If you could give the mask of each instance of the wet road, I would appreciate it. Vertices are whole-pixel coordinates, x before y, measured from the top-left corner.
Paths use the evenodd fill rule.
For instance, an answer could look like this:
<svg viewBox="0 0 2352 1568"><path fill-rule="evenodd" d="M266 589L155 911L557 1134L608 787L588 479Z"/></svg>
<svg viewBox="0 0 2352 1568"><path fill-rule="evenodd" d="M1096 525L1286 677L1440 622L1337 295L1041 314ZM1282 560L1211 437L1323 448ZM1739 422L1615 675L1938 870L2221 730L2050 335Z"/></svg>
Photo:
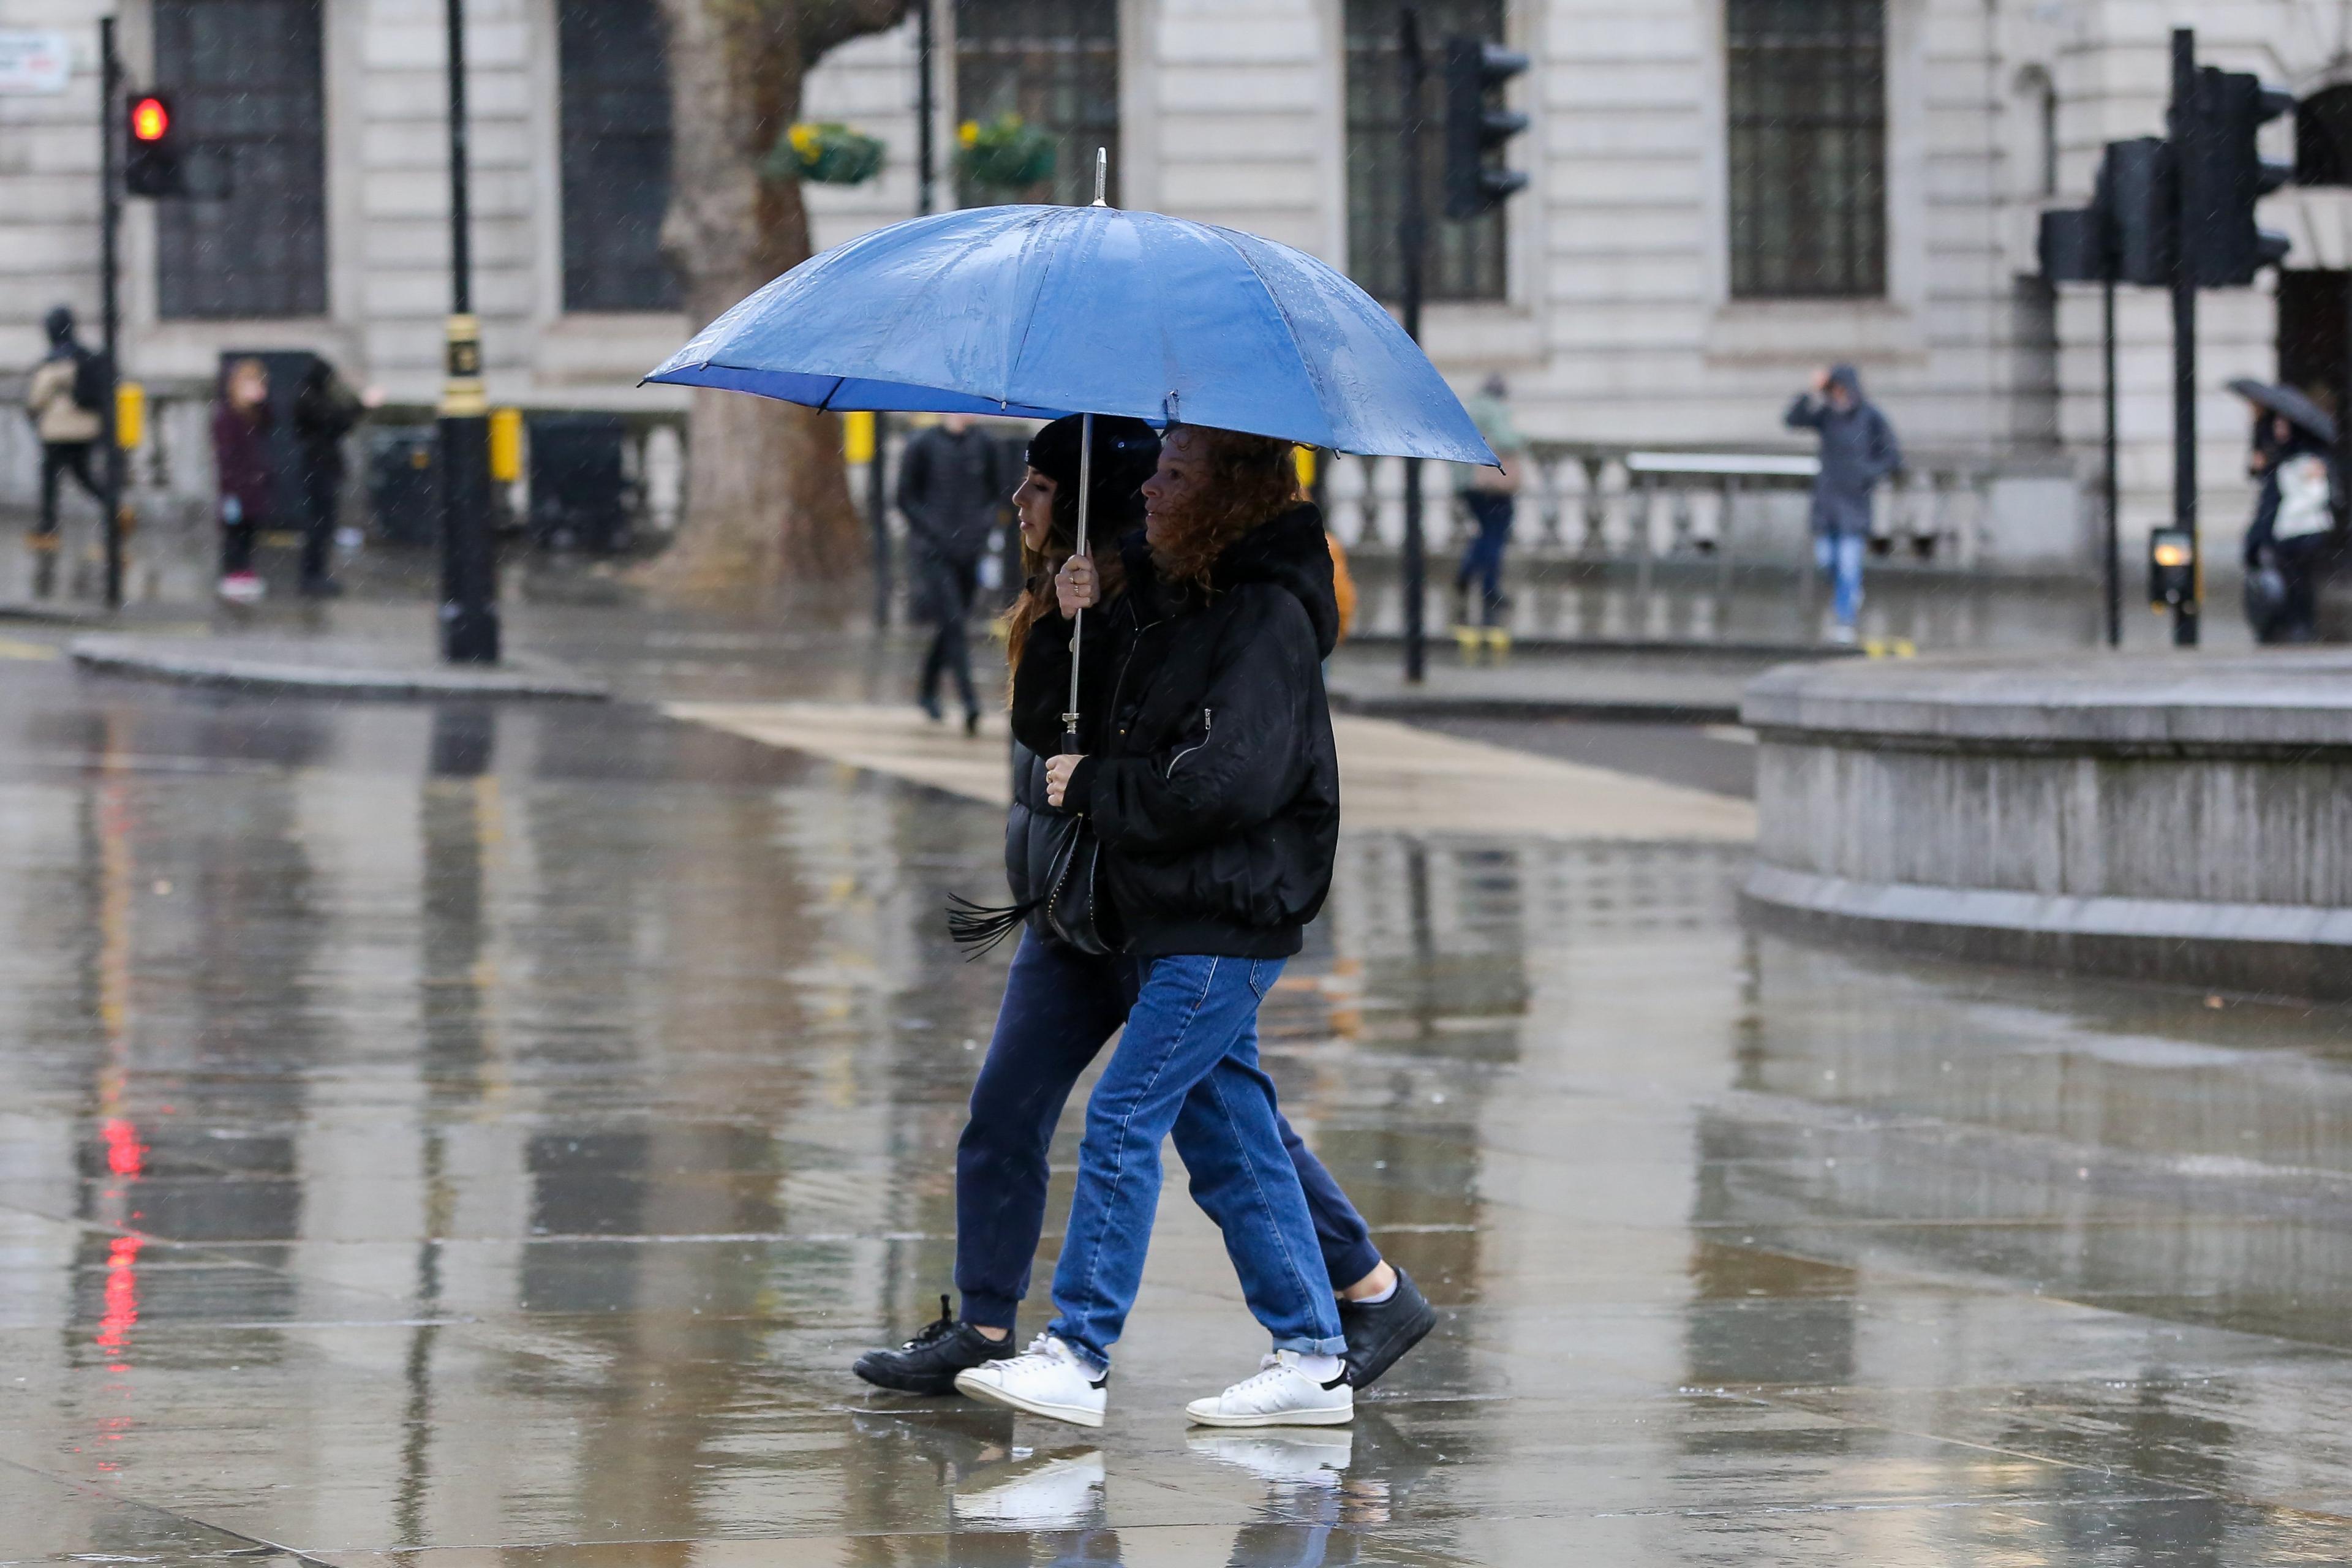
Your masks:
<svg viewBox="0 0 2352 1568"><path fill-rule="evenodd" d="M1840 955L1743 931L1738 845L1524 840L1387 830L1348 838L1332 907L1268 1011L1268 1058L1294 1119L1447 1315L1439 1331L1363 1403L1351 1434L1187 1436L1181 1402L1249 1371L1260 1348L1213 1234L1173 1183L1102 1433L869 1394L845 1363L931 1317L950 1273L951 1144L1003 963L960 963L940 927L943 892L995 886L1001 819L987 806L622 705L480 708L251 700L87 678L30 657L0 674L0 1562L646 1564L2241 1563L2352 1556L2352 1017ZM1064 1131L1052 1215L1064 1212L1075 1140Z"/></svg>

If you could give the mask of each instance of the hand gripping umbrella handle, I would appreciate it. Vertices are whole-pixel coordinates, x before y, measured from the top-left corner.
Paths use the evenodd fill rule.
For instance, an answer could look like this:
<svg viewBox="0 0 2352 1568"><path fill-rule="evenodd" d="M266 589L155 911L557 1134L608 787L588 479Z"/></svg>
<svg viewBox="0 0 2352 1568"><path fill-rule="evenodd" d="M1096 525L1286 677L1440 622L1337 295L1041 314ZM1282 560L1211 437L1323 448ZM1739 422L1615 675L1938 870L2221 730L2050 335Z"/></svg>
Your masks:
<svg viewBox="0 0 2352 1568"><path fill-rule="evenodd" d="M1095 416L1090 412L1082 416L1076 556L1089 559L1089 518L1091 493L1092 441ZM1065 754L1078 752L1081 640L1084 609L1082 605L1073 616L1070 648L1071 672L1067 710L1063 714Z"/></svg>

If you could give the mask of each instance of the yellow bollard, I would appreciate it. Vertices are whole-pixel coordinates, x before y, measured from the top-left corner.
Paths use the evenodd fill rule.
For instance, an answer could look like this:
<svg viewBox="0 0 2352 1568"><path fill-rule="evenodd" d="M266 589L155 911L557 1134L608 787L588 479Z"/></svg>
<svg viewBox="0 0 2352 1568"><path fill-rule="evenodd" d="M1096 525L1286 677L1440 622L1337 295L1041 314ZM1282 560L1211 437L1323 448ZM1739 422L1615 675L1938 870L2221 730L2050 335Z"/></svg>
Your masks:
<svg viewBox="0 0 2352 1568"><path fill-rule="evenodd" d="M490 477L496 483L513 483L522 476L522 412L514 406L492 409L488 416L488 458Z"/></svg>
<svg viewBox="0 0 2352 1568"><path fill-rule="evenodd" d="M874 460L876 443L876 415L866 411L853 411L843 415L844 459L850 465L865 465Z"/></svg>
<svg viewBox="0 0 2352 1568"><path fill-rule="evenodd" d="M118 382L116 392L116 441L119 447L126 451L143 446L146 404L143 384L124 380Z"/></svg>

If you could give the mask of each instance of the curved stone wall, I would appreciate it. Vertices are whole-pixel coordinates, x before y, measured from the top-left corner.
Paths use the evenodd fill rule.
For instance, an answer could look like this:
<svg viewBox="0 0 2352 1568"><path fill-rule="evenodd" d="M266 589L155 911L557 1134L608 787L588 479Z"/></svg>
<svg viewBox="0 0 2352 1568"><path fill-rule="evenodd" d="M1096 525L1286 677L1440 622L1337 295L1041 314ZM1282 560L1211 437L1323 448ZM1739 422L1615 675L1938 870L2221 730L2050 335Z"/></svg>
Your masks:
<svg viewBox="0 0 2352 1568"><path fill-rule="evenodd" d="M1747 889L1751 906L1822 929L1957 957L2097 972L2215 988L2319 997L2352 997L2352 650L2314 648L2223 656L1978 656L1782 667L1749 686L1742 718L1759 732L1759 860Z"/></svg>

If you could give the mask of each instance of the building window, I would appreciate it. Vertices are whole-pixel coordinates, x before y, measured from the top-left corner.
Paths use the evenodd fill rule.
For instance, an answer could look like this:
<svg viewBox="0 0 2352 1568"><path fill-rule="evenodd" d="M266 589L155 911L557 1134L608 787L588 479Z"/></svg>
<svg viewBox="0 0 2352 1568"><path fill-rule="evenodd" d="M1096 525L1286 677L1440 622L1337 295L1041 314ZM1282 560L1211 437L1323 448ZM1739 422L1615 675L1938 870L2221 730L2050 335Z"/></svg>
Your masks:
<svg viewBox="0 0 2352 1568"><path fill-rule="evenodd" d="M227 195L157 202L159 314L167 319L321 316L327 310L323 106L320 0L153 0L156 85L173 93L185 139L199 150L203 163L226 179Z"/></svg>
<svg viewBox="0 0 2352 1568"><path fill-rule="evenodd" d="M1739 297L1874 297L1885 292L1885 8L1882 0L1727 0L1731 292Z"/></svg>
<svg viewBox="0 0 2352 1568"><path fill-rule="evenodd" d="M1395 300L1402 293L1403 271L1397 234L1403 190L1398 25L1406 0L1348 0L1345 16L1349 270L1356 282L1378 298ZM1422 43L1431 68L1423 113L1422 189L1429 232L1423 278L1424 297L1433 300L1500 300L1506 295L1506 215L1501 207L1464 222L1444 218L1443 185L1444 116L1441 77L1445 39L1462 34L1501 42L1505 37L1504 0L1419 0Z"/></svg>
<svg viewBox="0 0 2352 1568"><path fill-rule="evenodd" d="M558 10L564 309L576 311L664 310L677 308L681 299L675 274L660 251L660 231L669 200L672 133L666 41L656 0L560 0Z"/></svg>
<svg viewBox="0 0 2352 1568"><path fill-rule="evenodd" d="M965 206L1019 201L1081 205L1092 200L1096 150L1108 149L1109 159L1108 201L1118 205L1120 176L1118 44L1116 5L1109 0L955 0L956 111L961 122L987 124L1010 112L1054 137L1057 150L1052 176L1026 188L975 187L959 177L958 200Z"/></svg>

